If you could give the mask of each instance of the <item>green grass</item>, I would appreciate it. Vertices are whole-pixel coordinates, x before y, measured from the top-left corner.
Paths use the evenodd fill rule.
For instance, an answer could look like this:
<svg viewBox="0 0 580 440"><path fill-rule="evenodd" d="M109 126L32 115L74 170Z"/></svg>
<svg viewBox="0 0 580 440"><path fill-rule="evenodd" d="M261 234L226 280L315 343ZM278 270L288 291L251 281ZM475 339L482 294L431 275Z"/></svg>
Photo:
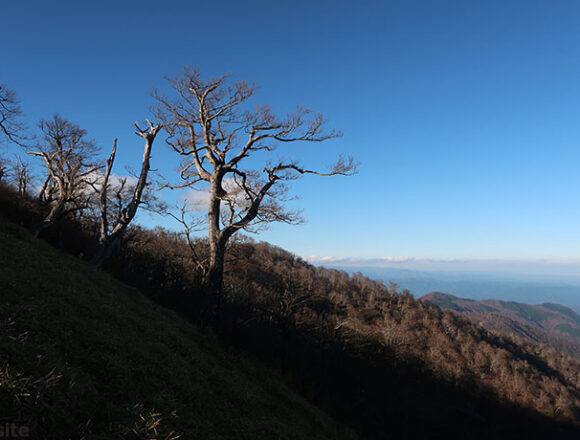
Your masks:
<svg viewBox="0 0 580 440"><path fill-rule="evenodd" d="M135 290L69 256L60 253L42 242L33 242L25 231L14 225L0 221L0 425L11 423L30 428L30 439L112 439L131 438L154 439L335 439L356 437L288 388L277 375L239 353L225 348L214 338L204 334L175 314L152 303Z"/></svg>

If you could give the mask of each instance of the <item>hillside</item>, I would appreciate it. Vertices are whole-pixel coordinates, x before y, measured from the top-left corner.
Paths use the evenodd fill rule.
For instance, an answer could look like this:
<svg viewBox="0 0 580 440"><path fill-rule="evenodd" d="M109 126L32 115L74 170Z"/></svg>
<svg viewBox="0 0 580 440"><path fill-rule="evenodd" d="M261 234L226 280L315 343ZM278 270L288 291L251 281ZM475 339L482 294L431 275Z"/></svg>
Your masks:
<svg viewBox="0 0 580 440"><path fill-rule="evenodd" d="M476 300L461 298L451 295L438 292L433 292L420 298L424 302L434 304L447 309L453 310L468 318L473 322L487 329L520 336L536 342L545 343L580 359L580 316L571 309L561 305L548 303L533 305L511 301L493 300Z"/></svg>
<svg viewBox="0 0 580 440"><path fill-rule="evenodd" d="M281 382L277 375L252 362L245 356L224 347L214 338L204 334L172 312L162 308L143 297L139 292L67 255L60 253L44 243L31 241L27 232L19 227L0 221L0 414L2 423L25 427L31 438L40 439L242 439L315 439L356 438Z"/></svg>
<svg viewBox="0 0 580 440"><path fill-rule="evenodd" d="M21 290L32 307L7 338L7 347L12 347L5 358L22 371L32 384L42 384L53 367L72 366L76 369L65 378L88 389L87 393L60 383L54 390L64 416L42 410L54 404L22 397L33 393L2 392L9 420L25 420L32 426L44 426L47 433L66 417L73 431L83 424L99 433L85 438L126 438L127 427L153 411L162 421L157 430L184 432L183 438L191 438L190 432L200 432L199 438L275 438L337 438L335 424L296 396L295 391L367 439L404 438L510 439L515 438L567 439L580 437L580 361L526 339L488 332L451 312L416 300L409 292L386 287L361 275L316 267L278 247L241 237L229 247L225 275L225 292L217 341L196 331L177 316L142 299L141 293L190 321L203 321L204 299L202 276L182 235L161 229L132 228L129 239L106 270L142 293L137 292L44 245L31 243L23 229L3 225L3 280L15 277L2 314L24 307ZM89 259L94 248L93 225L70 218L45 231L42 238L77 256ZM20 358L13 342L27 331L41 339L45 332L38 330L55 326L58 343L32 346L25 358ZM0 210L27 225L30 209L13 197L5 197L5 203L21 210ZM283 375L288 388L262 368L251 365L239 352L247 352ZM188 369L190 358L208 359L208 352L223 354L225 361L201 361L203 380ZM79 309L54 302L45 314L41 298L62 298ZM207 241L197 240L193 255L204 260L207 250ZM161 350L182 331L188 334L173 350ZM86 336L85 322L94 323L94 318L111 326L88 325L91 337ZM121 351L110 354L107 340L115 342ZM142 417L134 409L135 399L146 411ZM237 348L234 353L220 348L220 343ZM198 411L189 418L181 416L193 407ZM131 400L138 381L144 388ZM200 399L188 391L198 385ZM59 291L62 285L71 287L75 292ZM33 333L25 326L28 320L35 325ZM146 312L132 302L148 304ZM62 356L69 351L76 354L72 360ZM106 366L106 375L94 364ZM149 433L149 438L169 438ZM121 312L110 305L121 303ZM37 385L44 390L53 390L50 386ZM62 394L76 398L71 403ZM299 414L311 421L305 425Z"/></svg>
<svg viewBox="0 0 580 440"><path fill-rule="evenodd" d="M538 438L576 438L580 433L576 420L580 412L580 363L543 345L538 345L520 338L493 334L448 311L415 300L409 292L392 290L359 274L353 275L310 265L300 258L272 245L244 240L231 247L226 268L227 295L224 302L221 335L227 341L258 356L287 375L300 392L368 438L383 439L386 432L410 438ZM133 239L110 268L120 277L137 286L157 301L195 319L199 309L199 278L192 266L188 245L175 233L157 229L134 231ZM203 259L205 242L200 241L195 253Z"/></svg>

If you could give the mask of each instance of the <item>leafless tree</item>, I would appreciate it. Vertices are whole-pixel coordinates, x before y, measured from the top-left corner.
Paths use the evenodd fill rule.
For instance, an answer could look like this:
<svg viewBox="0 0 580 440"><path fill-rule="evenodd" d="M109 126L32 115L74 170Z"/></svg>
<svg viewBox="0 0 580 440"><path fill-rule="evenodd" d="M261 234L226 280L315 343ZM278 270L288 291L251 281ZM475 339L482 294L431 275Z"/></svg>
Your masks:
<svg viewBox="0 0 580 440"><path fill-rule="evenodd" d="M272 271L276 276L278 283L278 295L270 297L265 312L278 330L280 341L280 365L283 376L286 374L288 345L291 337L300 323L300 310L305 308L311 302L312 296L308 289L303 286L300 279L296 279L293 275L278 271Z"/></svg>
<svg viewBox="0 0 580 440"><path fill-rule="evenodd" d="M93 265L99 267L110 257L120 244L130 223L134 218L140 205L144 203L145 191L148 184L148 176L150 169L150 162L152 149L155 138L163 126L147 121L148 127L144 129L136 123L136 134L145 140L141 169L137 182L134 186L128 187L126 180L121 180L117 187L113 188L110 181L111 173L117 151L117 139L115 139L111 155L107 161L104 177L100 183L99 200L100 217L99 222L99 248L92 261ZM110 189L114 190L114 195L111 199ZM130 199L124 202L127 193ZM112 204L115 212L111 212Z"/></svg>
<svg viewBox="0 0 580 440"><path fill-rule="evenodd" d="M201 253L199 248L204 248L203 244L203 240L195 237L195 233L200 231L205 226L205 222L203 218L199 216L195 216L191 214L192 209L188 205L187 201L183 201L182 204L177 206L178 214L172 212L172 210L168 210L164 213L171 217L179 223L182 227L183 231L182 235L185 239L188 245L191 262L197 271L205 277L207 273L207 265L208 259L206 253Z"/></svg>
<svg viewBox="0 0 580 440"><path fill-rule="evenodd" d="M10 165L10 161L4 157L0 156L0 184L4 183L7 179L9 177Z"/></svg>
<svg viewBox="0 0 580 440"><path fill-rule="evenodd" d="M14 91L10 89L4 84L0 84L0 145L4 138L20 145L27 139L24 137L25 126L21 119L22 112L18 100Z"/></svg>
<svg viewBox="0 0 580 440"><path fill-rule="evenodd" d="M87 208L91 202L91 185L94 181L99 167L94 160L98 151L94 141L86 139L87 131L59 116L55 115L51 120L41 120L39 127L43 135L42 139L35 149L26 152L41 159L47 173L41 196L51 205L51 209L44 219L30 228L34 237L37 237L40 232L51 225L59 218L69 213L78 211Z"/></svg>
<svg viewBox="0 0 580 440"><path fill-rule="evenodd" d="M340 136L338 131L325 131L323 116L303 107L284 118L279 118L266 106L248 110L246 104L255 92L255 86L243 81L231 82L228 74L208 81L201 78L199 70L185 67L182 76L168 80L174 92L173 98L155 91L154 96L158 102L156 115L165 125L169 135L167 141L173 150L181 156L180 175L183 183L168 186L174 188L183 188L205 183L209 193L207 218L210 256L207 274L207 283L213 299L213 307L217 312L222 294L225 251L228 241L237 231L272 222L297 223L301 218L299 213L285 209L284 203L287 199L287 182L306 174L331 175L349 175L357 171L353 159L341 159L325 173L301 167L296 161L277 160L266 164L262 169L249 170L241 167L247 158L261 152L271 153L279 143L291 143L299 141L318 142Z"/></svg>
<svg viewBox="0 0 580 440"><path fill-rule="evenodd" d="M23 198L28 196L30 184L31 184L32 177L30 169L30 163L19 156L16 156L13 162L14 164L12 168L12 175L13 181L17 188L19 196Z"/></svg>

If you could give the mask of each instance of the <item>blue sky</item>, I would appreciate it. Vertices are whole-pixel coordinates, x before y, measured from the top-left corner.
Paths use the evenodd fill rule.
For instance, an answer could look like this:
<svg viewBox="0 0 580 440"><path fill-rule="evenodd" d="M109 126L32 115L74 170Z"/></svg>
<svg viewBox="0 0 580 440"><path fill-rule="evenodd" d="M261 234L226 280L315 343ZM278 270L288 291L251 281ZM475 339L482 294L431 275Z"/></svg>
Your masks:
<svg viewBox="0 0 580 440"><path fill-rule="evenodd" d="M294 183L292 192L301 197L292 206L304 209L304 226L275 225L258 237L303 256L326 256L368 259L391 256L424 259L496 259L580 261L580 3L573 1L402 1L360 2L335 1L257 2L83 2L5 1L2 6L0 81L17 91L30 126L56 112L87 129L107 152L114 137L119 137L119 175L124 172L121 165L139 161L141 146L131 127L134 121L149 117L150 89L164 86L164 75L176 76L184 64L198 65L209 77L227 72L260 85L256 99L282 115L301 103L324 113L329 125L344 131L344 137L319 144L285 146L278 151L285 157L295 157L310 167L330 165L339 153L352 154L362 163L355 177L309 177ZM161 141L155 145L154 167L171 170L176 160Z"/></svg>

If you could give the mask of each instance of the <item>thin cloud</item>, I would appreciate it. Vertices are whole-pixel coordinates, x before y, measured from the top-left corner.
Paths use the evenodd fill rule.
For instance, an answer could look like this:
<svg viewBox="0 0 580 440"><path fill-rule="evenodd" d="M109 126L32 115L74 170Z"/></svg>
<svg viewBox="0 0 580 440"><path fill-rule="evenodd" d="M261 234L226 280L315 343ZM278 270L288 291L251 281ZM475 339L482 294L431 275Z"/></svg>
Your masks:
<svg viewBox="0 0 580 440"><path fill-rule="evenodd" d="M396 269L415 270L420 271L478 273L482 274L491 273L517 274L535 276L551 275L556 276L580 278L580 261L574 260L518 259L436 259L389 256L381 258L354 258L327 256L310 256L304 258L312 264L334 267L355 268Z"/></svg>
<svg viewBox="0 0 580 440"><path fill-rule="evenodd" d="M193 212L206 211L209 203L210 190L209 186L203 186L205 187L197 188L193 187L188 190L183 197L183 199L188 205ZM233 200L235 207L242 207L246 205L247 201L244 196L243 190L236 184L234 180L230 178L227 178L223 180L222 188L226 191L228 200ZM222 203L222 210L226 210L228 209L226 205Z"/></svg>
<svg viewBox="0 0 580 440"><path fill-rule="evenodd" d="M310 256L305 258L313 264L322 263L328 263L348 265L359 266L363 265L376 266L404 263L414 261L414 258L394 256L390 256L382 258L368 259L363 259L343 257L323 256Z"/></svg>

